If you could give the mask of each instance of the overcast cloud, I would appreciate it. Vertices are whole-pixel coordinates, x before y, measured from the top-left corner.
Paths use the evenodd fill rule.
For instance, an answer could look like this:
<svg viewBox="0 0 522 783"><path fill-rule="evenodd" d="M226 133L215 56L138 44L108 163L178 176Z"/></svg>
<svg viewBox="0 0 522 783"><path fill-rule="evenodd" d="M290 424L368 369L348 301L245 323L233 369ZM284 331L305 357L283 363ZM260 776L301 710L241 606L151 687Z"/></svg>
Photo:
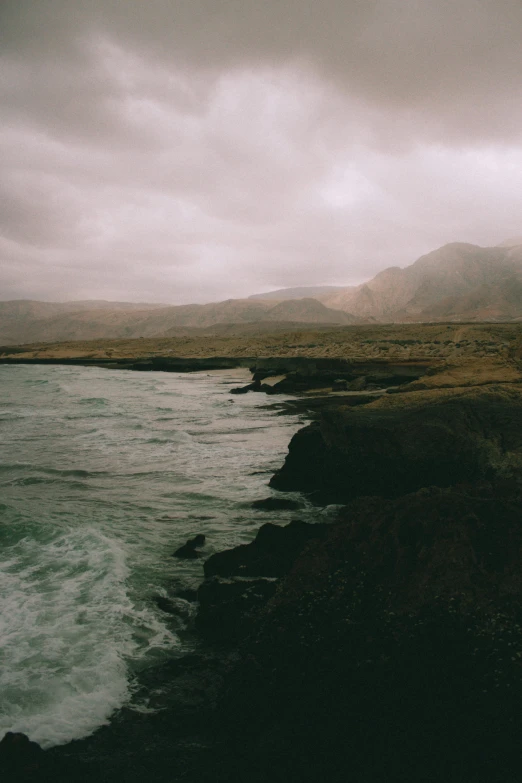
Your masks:
<svg viewBox="0 0 522 783"><path fill-rule="evenodd" d="M174 0L0 0L1 173L0 181L0 297L58 300L98 298L173 303L219 300L287 286L360 283L388 265L408 265L421 254L453 240L492 246L522 230L522 6L518 0Z"/></svg>

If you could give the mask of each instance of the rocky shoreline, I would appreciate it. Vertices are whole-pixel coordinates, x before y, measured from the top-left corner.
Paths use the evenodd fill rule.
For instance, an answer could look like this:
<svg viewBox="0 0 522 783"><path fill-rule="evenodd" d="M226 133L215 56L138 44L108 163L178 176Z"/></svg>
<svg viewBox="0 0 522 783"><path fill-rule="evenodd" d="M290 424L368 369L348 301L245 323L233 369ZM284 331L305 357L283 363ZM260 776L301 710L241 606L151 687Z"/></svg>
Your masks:
<svg viewBox="0 0 522 783"><path fill-rule="evenodd" d="M343 504L334 523L308 525L296 519L284 528L277 525L276 510L270 510L253 543L217 554L206 561L195 625L200 640L193 654L153 673L144 687L158 691L168 681L168 695L161 711L146 716L124 710L90 738L44 752L13 736L2 741L5 779L35 781L186 781L190 783L281 783L352 780L361 783L441 781L503 783L520 780L522 713L522 387L518 356L505 364L446 366L405 378L393 394L329 394L303 398L316 419L293 437L286 462L270 481L275 489L305 492L319 503ZM365 387L376 382L365 369ZM322 386L309 384L315 395Z"/></svg>

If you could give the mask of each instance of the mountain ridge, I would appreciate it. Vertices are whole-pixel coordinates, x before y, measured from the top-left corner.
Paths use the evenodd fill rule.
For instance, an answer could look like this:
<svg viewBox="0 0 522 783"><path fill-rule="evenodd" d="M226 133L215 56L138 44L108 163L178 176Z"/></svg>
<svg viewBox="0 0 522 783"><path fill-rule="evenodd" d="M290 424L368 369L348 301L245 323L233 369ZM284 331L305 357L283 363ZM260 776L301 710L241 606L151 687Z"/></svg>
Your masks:
<svg viewBox="0 0 522 783"><path fill-rule="evenodd" d="M90 300L55 303L26 300L0 301L0 345L19 344L37 341L50 342L69 340L176 336L188 331L230 326L266 329L288 323L294 327L374 323L404 323L448 321L522 321L522 245L514 238L494 247L486 247L460 242L449 243L424 255L407 267L390 266L360 285L342 288L337 286L304 286L278 290L242 299L233 299L205 304L171 305Z"/></svg>

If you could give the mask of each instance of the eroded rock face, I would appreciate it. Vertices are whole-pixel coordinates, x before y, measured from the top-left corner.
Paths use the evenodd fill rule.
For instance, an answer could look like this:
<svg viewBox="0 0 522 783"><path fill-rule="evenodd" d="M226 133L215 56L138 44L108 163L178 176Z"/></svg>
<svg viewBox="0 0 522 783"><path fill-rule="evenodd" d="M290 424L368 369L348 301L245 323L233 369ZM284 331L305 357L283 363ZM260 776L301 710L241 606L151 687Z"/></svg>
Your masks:
<svg viewBox="0 0 522 783"><path fill-rule="evenodd" d="M283 527L268 523L261 527L255 539L251 544L239 546L213 555L204 564L206 579L198 590L199 609L195 625L205 638L228 643L234 642L250 633L261 609L275 593L279 579L289 572L298 554L308 542L321 539L325 534L324 526L307 524L297 520Z"/></svg>
<svg viewBox="0 0 522 783"><path fill-rule="evenodd" d="M423 490L394 500L360 498L347 507L340 522L326 527L324 540L311 543L299 553L292 569L260 613L253 632L243 645L242 661L231 680L221 709L231 718L226 730L236 732L238 745L242 745L249 780L260 783L271 778L269 770L278 767L278 780L391 781L450 781L454 783L516 780L522 765L519 737L522 731L522 495L515 485L508 483Z"/></svg>
<svg viewBox="0 0 522 783"><path fill-rule="evenodd" d="M275 487L318 491L328 500L341 499L348 503L336 524L323 526L321 536L299 548L272 596L258 608L241 647L241 662L229 677L220 712L226 737L234 736L234 750L241 757L231 781L299 780L314 783L318 780L393 783L397 781L450 781L454 783L516 781L522 768L522 546L522 403L517 387L493 386L397 395L358 410L327 410L321 421L308 426L294 437L286 464L273 481ZM235 763L223 741L223 766L228 769Z"/></svg>
<svg viewBox="0 0 522 783"><path fill-rule="evenodd" d="M252 543L214 554L204 564L205 577L218 576L228 578L236 576L243 577L280 577L288 573L297 555L308 541L321 538L324 534L324 527L320 525L313 525L298 521L294 521L284 527L269 523L262 525Z"/></svg>
<svg viewBox="0 0 522 783"><path fill-rule="evenodd" d="M458 482L470 482L511 474L522 465L522 397L516 388L498 386L485 389L469 389L445 395L425 393L393 396L360 408L326 410L321 419L298 432L291 441L287 458L282 468L275 474L270 483L275 489L314 492L333 501L344 502L361 495L396 497L426 486L450 486Z"/></svg>

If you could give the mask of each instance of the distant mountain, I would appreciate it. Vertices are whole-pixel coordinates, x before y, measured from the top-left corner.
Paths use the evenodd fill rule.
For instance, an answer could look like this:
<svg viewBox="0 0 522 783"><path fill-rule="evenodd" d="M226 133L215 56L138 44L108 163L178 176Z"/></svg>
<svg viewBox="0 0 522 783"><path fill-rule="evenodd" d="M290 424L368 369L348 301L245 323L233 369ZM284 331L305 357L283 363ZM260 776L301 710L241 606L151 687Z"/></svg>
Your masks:
<svg viewBox="0 0 522 783"><path fill-rule="evenodd" d="M333 292L345 290L342 286L312 286L308 287L298 287L281 289L261 294L250 295L249 299L274 300L282 301L286 300L308 298L315 298L324 294L335 293Z"/></svg>
<svg viewBox="0 0 522 783"><path fill-rule="evenodd" d="M63 302L43 302L32 300L11 300L9 301L0 301L0 343L7 344L15 344L24 339L25 334L32 335L40 332L44 335L53 320L67 322L76 317L82 319L82 314L90 311L103 312L107 314L119 313L124 314L138 311L159 309L166 306L161 304L145 303L114 302L103 300L94 300ZM37 339L47 340L46 336Z"/></svg>
<svg viewBox="0 0 522 783"><path fill-rule="evenodd" d="M251 300L232 300L216 303L163 307L153 306L130 307L122 306L85 309L75 307L76 303L59 304L31 302L0 302L0 345L40 342L113 338L160 337L178 335L194 329L206 329L222 324L290 323L295 324L346 324L361 321L342 311L330 309L316 299L294 300L279 303Z"/></svg>
<svg viewBox="0 0 522 783"><path fill-rule="evenodd" d="M293 329L297 325L311 326L373 322L405 322L482 320L491 321L522 320L522 243L515 237L492 249L464 243L452 243L421 257L407 268L389 267L362 285L345 288L326 286L285 289L243 299L231 299L218 303L172 306L98 301L51 303L23 300L0 303L0 345L71 340L173 336L197 331L218 329L225 333L230 327L235 335L242 325L246 331L280 328L286 323Z"/></svg>
<svg viewBox="0 0 522 783"><path fill-rule="evenodd" d="M348 311L352 316L376 319L380 321L479 320L510 320L522 316L522 245L485 248L463 243L451 243L422 257L406 268L392 267L384 270L363 285L319 297L330 308Z"/></svg>

